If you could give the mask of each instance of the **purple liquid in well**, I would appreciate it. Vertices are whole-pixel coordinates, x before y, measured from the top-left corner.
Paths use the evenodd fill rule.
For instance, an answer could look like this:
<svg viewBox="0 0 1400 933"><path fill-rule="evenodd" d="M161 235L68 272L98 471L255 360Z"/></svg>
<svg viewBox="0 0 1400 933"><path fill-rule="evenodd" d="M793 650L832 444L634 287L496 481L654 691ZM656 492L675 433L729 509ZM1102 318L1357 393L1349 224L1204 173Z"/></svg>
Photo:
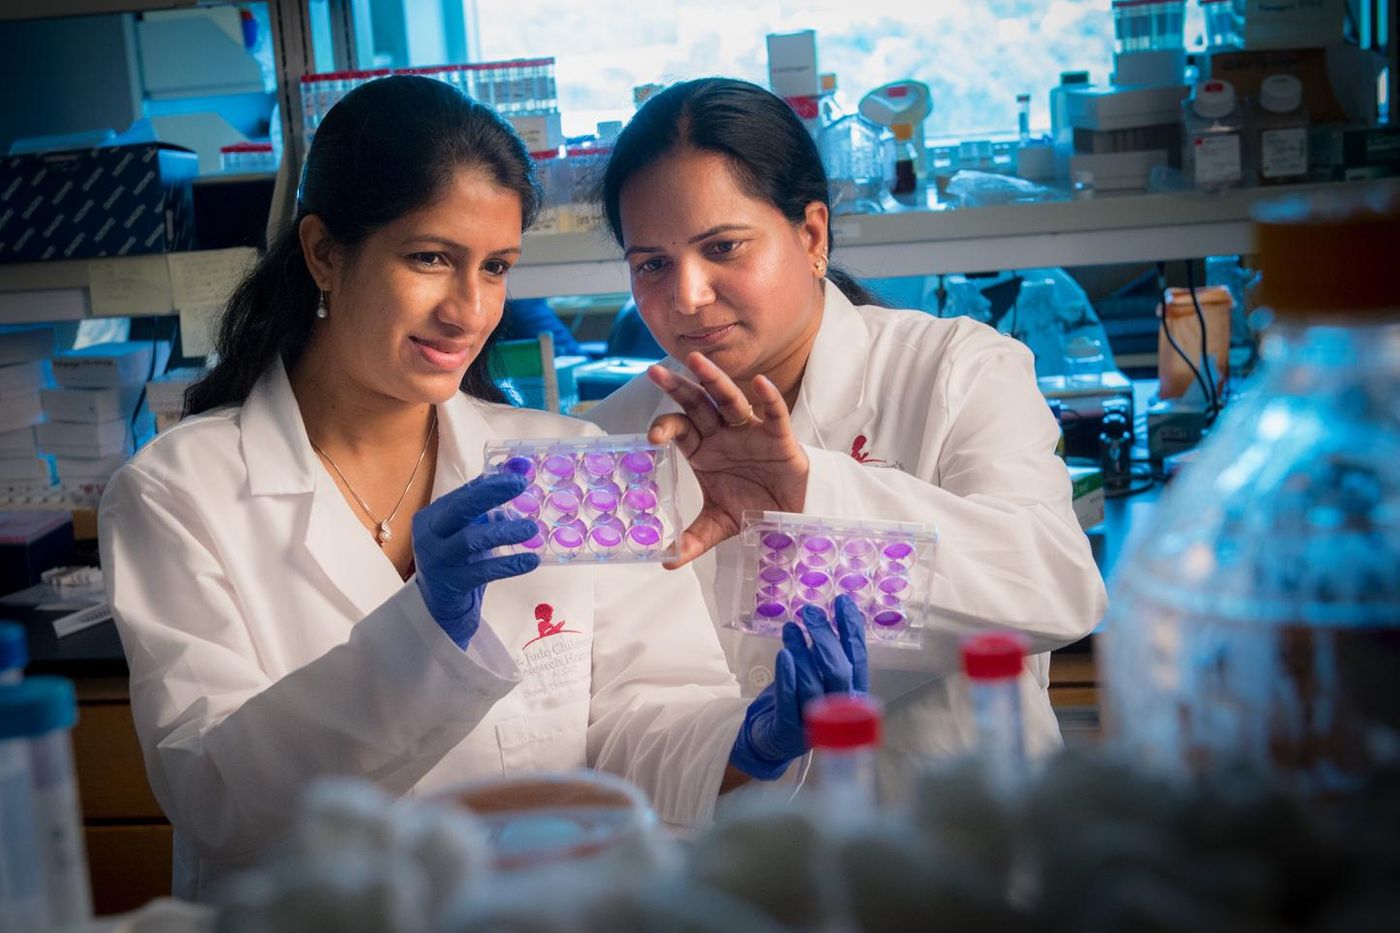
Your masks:
<svg viewBox="0 0 1400 933"><path fill-rule="evenodd" d="M827 537L818 535L809 537L804 540L803 545L805 550L814 555L821 555L825 554L831 550L833 546L833 540Z"/></svg>
<svg viewBox="0 0 1400 933"><path fill-rule="evenodd" d="M868 584L868 579L865 575L857 573L850 573L841 577L838 582L841 588L850 593L855 593L865 588Z"/></svg>
<svg viewBox="0 0 1400 933"><path fill-rule="evenodd" d="M609 478L615 466L615 460L612 454L599 452L583 454L582 461L585 473L592 478Z"/></svg>
<svg viewBox="0 0 1400 933"><path fill-rule="evenodd" d="M652 472L654 468L653 454L645 451L633 451L621 456L621 466L630 473L639 476L644 476Z"/></svg>
<svg viewBox="0 0 1400 933"><path fill-rule="evenodd" d="M891 576L883 578L878 582L877 586L883 593L892 595L903 592L908 586L908 582L900 577Z"/></svg>
<svg viewBox="0 0 1400 933"><path fill-rule="evenodd" d="M618 497L609 490L597 489L588 493L585 498L585 503L589 508L598 513L610 513L616 510L618 506Z"/></svg>
<svg viewBox="0 0 1400 933"><path fill-rule="evenodd" d="M657 500L655 495L646 489L630 489L624 496L624 502L628 508L635 512L642 513L649 512L657 508Z"/></svg>
<svg viewBox="0 0 1400 933"><path fill-rule="evenodd" d="M895 610L887 610L875 614L872 621L877 625L884 627L892 627L898 625L904 621L904 614Z"/></svg>
<svg viewBox="0 0 1400 933"><path fill-rule="evenodd" d="M609 526L594 527L590 535L592 542L599 547L607 549L614 549L622 544L622 535L616 528Z"/></svg>
<svg viewBox="0 0 1400 933"><path fill-rule="evenodd" d="M889 559L901 561L907 558L913 553L914 549L912 545L907 542L901 541L897 541L886 546L883 551L883 555Z"/></svg>
<svg viewBox="0 0 1400 933"><path fill-rule="evenodd" d="M781 532L767 532L762 539L762 543L765 548L775 551L780 551L790 547L793 543L793 539L788 535Z"/></svg>
<svg viewBox="0 0 1400 933"><path fill-rule="evenodd" d="M801 574L798 581L805 587L812 589L819 589L828 585L832 578L827 574L820 571L812 570Z"/></svg>
<svg viewBox="0 0 1400 933"><path fill-rule="evenodd" d="M538 516L541 506L539 498L527 491L516 497L509 502L510 506L519 516L531 518Z"/></svg>
<svg viewBox="0 0 1400 933"><path fill-rule="evenodd" d="M523 476L528 481L533 480L536 470L534 462L528 457L517 456L506 459L501 468L503 472Z"/></svg>
<svg viewBox="0 0 1400 933"><path fill-rule="evenodd" d="M555 492L548 497L547 504L554 510L562 515L570 515L578 513L579 501L571 492Z"/></svg>
<svg viewBox="0 0 1400 933"><path fill-rule="evenodd" d="M631 540L642 547L655 547L660 541L661 537L659 531L650 525L634 525L628 533Z"/></svg>
<svg viewBox="0 0 1400 933"><path fill-rule="evenodd" d="M581 547L583 543L583 535L575 528L571 526L563 526L558 528L553 532L552 539L559 546L570 549L575 549Z"/></svg>
<svg viewBox="0 0 1400 933"><path fill-rule="evenodd" d="M756 615L765 619L775 619L783 616L786 612L786 607L780 602L774 601L760 602L755 611Z"/></svg>
<svg viewBox="0 0 1400 933"><path fill-rule="evenodd" d="M789 577L789 573L781 568L775 567L769 567L760 571L758 575L760 580L769 585L777 585L786 582Z"/></svg>
<svg viewBox="0 0 1400 933"><path fill-rule="evenodd" d="M571 479L575 473L575 465L572 458L561 454L555 454L545 458L542 465L545 472L555 481L565 481Z"/></svg>

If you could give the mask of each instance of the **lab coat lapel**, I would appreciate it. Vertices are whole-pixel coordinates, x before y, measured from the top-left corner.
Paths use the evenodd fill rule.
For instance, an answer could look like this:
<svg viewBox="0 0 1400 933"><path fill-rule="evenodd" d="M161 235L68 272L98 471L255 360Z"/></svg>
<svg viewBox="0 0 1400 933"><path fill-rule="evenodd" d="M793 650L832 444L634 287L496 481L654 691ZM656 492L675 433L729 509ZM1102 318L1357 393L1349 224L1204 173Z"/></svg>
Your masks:
<svg viewBox="0 0 1400 933"><path fill-rule="evenodd" d="M241 416L241 440L252 496L286 496L287 528L294 536L300 526L306 557L362 616L384 603L403 585L395 569L360 522L311 447L287 374L280 361L268 370L245 402ZM408 533L407 522L401 522L395 533Z"/></svg>
<svg viewBox="0 0 1400 933"><path fill-rule="evenodd" d="M481 474L484 463L483 452L486 441L497 439L481 409L487 404L459 392L438 408L439 428L438 462L434 483L433 500L451 491Z"/></svg>
<svg viewBox="0 0 1400 933"><path fill-rule="evenodd" d="M824 283L825 303L822 321L804 372L802 386L792 413L793 429L800 441L824 449L846 451L854 437L864 429L874 412L874 400L865 397L870 335L863 319L836 285L828 281Z"/></svg>

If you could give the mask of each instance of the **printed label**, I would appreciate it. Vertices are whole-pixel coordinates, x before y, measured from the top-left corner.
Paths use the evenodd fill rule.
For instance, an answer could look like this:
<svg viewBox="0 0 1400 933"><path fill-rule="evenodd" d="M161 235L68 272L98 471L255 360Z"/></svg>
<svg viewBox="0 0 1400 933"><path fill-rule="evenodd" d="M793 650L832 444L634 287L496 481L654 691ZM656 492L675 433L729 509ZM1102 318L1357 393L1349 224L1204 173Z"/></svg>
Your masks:
<svg viewBox="0 0 1400 933"><path fill-rule="evenodd" d="M1308 166L1307 131L1301 127L1265 131L1261 133L1261 170L1264 178L1292 177L1306 174Z"/></svg>
<svg viewBox="0 0 1400 933"><path fill-rule="evenodd" d="M1197 137L1194 141L1195 167L1195 182L1197 186L1206 187L1237 182L1241 177L1240 138L1234 133Z"/></svg>

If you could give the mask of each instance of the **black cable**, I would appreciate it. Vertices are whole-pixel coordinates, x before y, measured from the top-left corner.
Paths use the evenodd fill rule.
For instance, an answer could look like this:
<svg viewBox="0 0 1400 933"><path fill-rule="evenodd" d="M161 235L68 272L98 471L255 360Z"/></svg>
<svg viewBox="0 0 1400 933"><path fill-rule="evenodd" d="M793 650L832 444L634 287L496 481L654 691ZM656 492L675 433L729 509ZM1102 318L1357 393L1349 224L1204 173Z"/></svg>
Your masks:
<svg viewBox="0 0 1400 933"><path fill-rule="evenodd" d="M1188 258L1185 262L1188 288L1200 330L1201 338L1202 364L1207 376L1206 381L1209 391L1207 397L1208 406L1206 417L1207 424L1213 422L1221 407L1215 376L1211 371L1211 359L1207 344L1207 324L1197 296L1192 262Z"/></svg>
<svg viewBox="0 0 1400 933"><path fill-rule="evenodd" d="M1187 365L1198 385L1202 388L1208 408L1213 395L1208 387L1205 379L1194 363L1192 359L1177 342L1170 329L1167 325L1168 310L1165 295L1165 288L1162 288L1163 300L1160 324L1163 333L1169 344ZM1165 262L1157 262L1159 284L1165 285Z"/></svg>

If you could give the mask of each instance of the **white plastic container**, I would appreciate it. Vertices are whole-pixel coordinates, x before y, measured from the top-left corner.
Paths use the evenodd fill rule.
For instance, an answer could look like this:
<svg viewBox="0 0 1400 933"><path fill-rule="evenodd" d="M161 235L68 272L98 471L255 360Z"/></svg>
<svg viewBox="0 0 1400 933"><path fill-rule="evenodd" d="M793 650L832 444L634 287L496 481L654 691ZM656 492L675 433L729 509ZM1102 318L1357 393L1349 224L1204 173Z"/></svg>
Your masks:
<svg viewBox="0 0 1400 933"><path fill-rule="evenodd" d="M1010 793L1025 780L1027 767L1018 679L1030 648L1025 636L1010 632L987 632L969 637L962 645L963 670L970 682L970 692L977 731L977 755L992 785L1001 793Z"/></svg>
<svg viewBox="0 0 1400 933"><path fill-rule="evenodd" d="M0 746L22 746L28 756L31 804L39 839L25 857L36 864L47 903L46 914L51 929L79 928L93 916L76 779L69 733L77 718L77 705L72 681L58 677L38 676L25 679L20 684L0 687Z"/></svg>
<svg viewBox="0 0 1400 933"><path fill-rule="evenodd" d="M1183 104L1184 132L1183 171L1197 189L1205 191L1217 191L1242 185L1247 162L1244 119L1233 85L1226 81L1214 79L1197 84L1192 96Z"/></svg>
<svg viewBox="0 0 1400 933"><path fill-rule="evenodd" d="M1305 181L1308 177L1309 159L1308 141L1309 131L1309 117L1303 104L1302 85L1297 77L1278 73L1262 80L1254 116L1254 169L1260 185L1288 184Z"/></svg>
<svg viewBox="0 0 1400 933"><path fill-rule="evenodd" d="M807 739L813 753L813 789L823 816L834 819L856 817L875 812L877 801L876 759L881 737L882 708L878 701L868 696L855 694L830 694L813 701L803 709L803 718Z"/></svg>

